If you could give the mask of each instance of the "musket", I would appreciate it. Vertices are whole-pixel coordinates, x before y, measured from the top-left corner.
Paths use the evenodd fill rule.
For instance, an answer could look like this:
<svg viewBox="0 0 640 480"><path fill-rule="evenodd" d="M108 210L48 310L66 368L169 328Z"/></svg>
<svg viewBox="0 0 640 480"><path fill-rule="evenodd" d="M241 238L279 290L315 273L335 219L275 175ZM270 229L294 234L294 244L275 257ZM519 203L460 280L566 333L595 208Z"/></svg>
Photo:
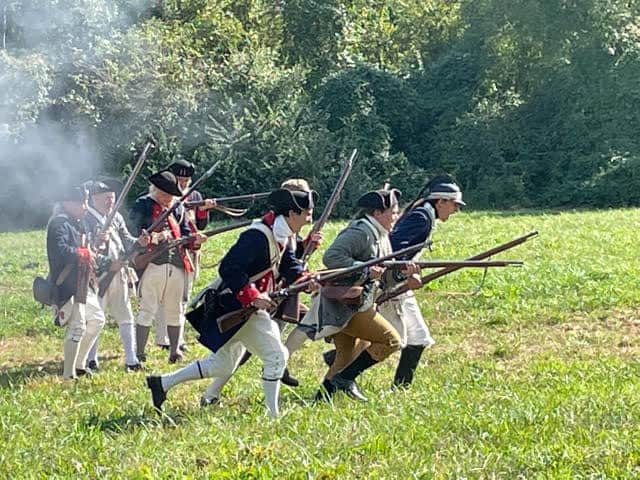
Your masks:
<svg viewBox="0 0 640 480"><path fill-rule="evenodd" d="M331 214L340 197L341 193L352 170L356 158L358 154L358 150L354 149L344 165L342 171L322 213L311 229L308 236L309 241L305 247L300 260L306 268L309 259L315 250L317 246L311 239L313 235L321 231ZM292 296L281 303L278 314L284 321L296 321L299 313L299 300L297 296Z"/></svg>
<svg viewBox="0 0 640 480"><path fill-rule="evenodd" d="M422 269L437 268L477 268L498 267L521 266L525 263L521 261L504 260L506 261L491 261L469 260L455 261L457 260L434 260L430 261L387 261L381 265L388 269L398 270L403 269L412 264L417 266Z"/></svg>
<svg viewBox="0 0 640 480"><path fill-rule="evenodd" d="M146 143L141 154L138 159L122 190L110 212L103 224L96 234L94 249L97 249L100 245L101 241L113 222L118 211L124 202L130 190L146 159L148 153L155 143L150 139Z"/></svg>
<svg viewBox="0 0 640 480"><path fill-rule="evenodd" d="M222 160L220 160L214 164L195 182L189 188L172 206L162 212L147 230L147 231L151 233L164 223L168 216L174 212L191 194L195 190L212 175L215 170ZM105 275L103 279L99 284L99 296L102 297L111 283L117 272L112 271L108 271ZM141 250L134 244L132 247L127 250L121 259L118 260L123 263L130 262L135 255Z"/></svg>
<svg viewBox="0 0 640 480"><path fill-rule="evenodd" d="M482 260L489 258L494 255L510 249L523 243L538 235L537 230L516 238L473 256L468 258L469 261ZM410 290L404 282L385 292L375 302L379 305ZM436 279L465 267L452 266L446 267L421 277L422 286Z"/></svg>
<svg viewBox="0 0 640 480"><path fill-rule="evenodd" d="M309 280L296 283L286 288L282 288L269 293L269 297L273 300L280 301L295 296L309 287L313 281L321 285L343 278L369 267L379 265L398 256L411 254L422 249L425 244L421 243L416 245L406 248L382 257L377 258L345 268L339 269L323 275L309 277ZM217 318L218 327L221 333L225 332L247 320L250 316L258 310L256 307L247 307L224 314Z"/></svg>
<svg viewBox="0 0 640 480"><path fill-rule="evenodd" d="M164 242L151 251L139 254L131 260L135 268L142 271L151 261L167 251L187 245L193 241L198 236L194 235L191 235L180 238ZM201 234L209 238L213 236L250 225L254 221L250 220L238 222L201 232Z"/></svg>
<svg viewBox="0 0 640 480"><path fill-rule="evenodd" d="M342 190L349 176L358 153L358 149L354 149L344 166L340 176L333 190L321 215L315 223L310 232L308 238L311 238L312 235L321 231L327 221L339 199ZM306 264L309 258L316 248L314 242L309 241L305 247L301 259L302 263Z"/></svg>
<svg viewBox="0 0 640 480"><path fill-rule="evenodd" d="M77 281L77 287L74 296L74 302L80 304L86 304L91 272L91 266L84 263L80 262L78 266ZM82 233L80 239L80 247L84 248L87 247L87 238L86 234Z"/></svg>

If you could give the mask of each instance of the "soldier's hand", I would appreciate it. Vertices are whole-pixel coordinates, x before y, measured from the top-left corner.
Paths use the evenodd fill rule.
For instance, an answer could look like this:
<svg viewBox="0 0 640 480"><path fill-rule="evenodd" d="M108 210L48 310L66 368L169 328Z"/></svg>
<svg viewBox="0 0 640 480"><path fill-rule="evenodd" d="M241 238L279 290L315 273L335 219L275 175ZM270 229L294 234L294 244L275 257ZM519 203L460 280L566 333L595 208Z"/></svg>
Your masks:
<svg viewBox="0 0 640 480"><path fill-rule="evenodd" d="M323 235L321 232L317 232L310 235L309 235L308 239L316 248L322 243Z"/></svg>
<svg viewBox="0 0 640 480"><path fill-rule="evenodd" d="M208 240L208 237L205 235L201 233L197 233L195 236L194 242L194 246L198 247L200 246Z"/></svg>
<svg viewBox="0 0 640 480"><path fill-rule="evenodd" d="M143 247L145 247L150 243L151 239L149 234L146 230L142 230L141 234L140 235L137 240L138 244L142 246Z"/></svg>
<svg viewBox="0 0 640 480"><path fill-rule="evenodd" d="M205 199L204 202L203 206L201 208L208 210L216 207L217 205L217 203L215 199Z"/></svg>
<svg viewBox="0 0 640 480"><path fill-rule="evenodd" d="M369 277L374 280L380 279L382 275L384 272L385 268L380 266L375 265L369 268Z"/></svg>
<svg viewBox="0 0 640 480"><path fill-rule="evenodd" d="M407 264L405 268L400 271L407 276L411 276L415 274L419 274L420 270L419 266L412 262Z"/></svg>
<svg viewBox="0 0 640 480"><path fill-rule="evenodd" d="M94 258L93 252L87 247L77 247L76 251L78 258L78 262L83 265L91 265Z"/></svg>
<svg viewBox="0 0 640 480"><path fill-rule="evenodd" d="M419 288L422 286L422 282L419 274L416 273L409 276L406 281L406 286L411 290Z"/></svg>
<svg viewBox="0 0 640 480"><path fill-rule="evenodd" d="M266 293L262 292L256 299L254 299L251 305L258 309L269 309L274 306L274 304L270 297Z"/></svg>
<svg viewBox="0 0 640 480"><path fill-rule="evenodd" d="M126 262L122 262L119 260L112 260L109 270L112 271L118 271L125 267L126 266Z"/></svg>

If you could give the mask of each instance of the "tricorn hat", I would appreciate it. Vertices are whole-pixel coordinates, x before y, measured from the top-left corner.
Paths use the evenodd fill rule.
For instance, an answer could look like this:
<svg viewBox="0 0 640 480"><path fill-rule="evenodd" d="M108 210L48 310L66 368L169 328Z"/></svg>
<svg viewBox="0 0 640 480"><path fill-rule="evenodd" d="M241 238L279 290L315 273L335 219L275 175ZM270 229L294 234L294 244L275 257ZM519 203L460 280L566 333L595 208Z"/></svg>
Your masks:
<svg viewBox="0 0 640 480"><path fill-rule="evenodd" d="M360 197L357 202L357 206L362 208L378 210L385 210L399 203L402 193L397 189L383 189L379 190L369 191Z"/></svg>
<svg viewBox="0 0 640 480"><path fill-rule="evenodd" d="M283 211L309 209L313 209L318 199L318 193L312 190L308 191L295 191L284 189L273 190L269 196L269 202L276 210Z"/></svg>
<svg viewBox="0 0 640 480"><path fill-rule="evenodd" d="M165 169L177 176L186 177L191 177L194 175L195 171L194 165L181 157L179 157Z"/></svg>
<svg viewBox="0 0 640 480"><path fill-rule="evenodd" d="M183 194L178 185L177 180L175 175L169 171L163 170L152 175L148 178L149 182L155 186L162 191L173 196L177 197L181 197Z"/></svg>
<svg viewBox="0 0 640 480"><path fill-rule="evenodd" d="M106 183L98 180L87 183L89 184L87 185L90 196L101 193L111 192L115 192L116 190Z"/></svg>

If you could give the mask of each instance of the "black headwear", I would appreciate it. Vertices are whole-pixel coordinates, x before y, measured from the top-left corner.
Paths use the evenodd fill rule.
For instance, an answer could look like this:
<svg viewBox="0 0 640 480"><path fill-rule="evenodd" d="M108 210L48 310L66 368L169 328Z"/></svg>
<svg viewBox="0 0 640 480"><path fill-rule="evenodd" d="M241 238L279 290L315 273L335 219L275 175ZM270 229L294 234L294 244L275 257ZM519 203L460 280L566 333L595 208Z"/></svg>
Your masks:
<svg viewBox="0 0 640 480"><path fill-rule="evenodd" d="M91 181L88 186L89 194L92 195L109 192L115 192L115 189L109 185L101 181Z"/></svg>
<svg viewBox="0 0 640 480"><path fill-rule="evenodd" d="M176 197L181 197L183 194L178 185L176 177L174 174L166 170L163 170L152 175L148 178L149 182L164 192Z"/></svg>
<svg viewBox="0 0 640 480"><path fill-rule="evenodd" d="M75 202L82 203L86 201L88 197L88 193L83 185L76 185L61 190L59 198L62 201L70 201Z"/></svg>
<svg viewBox="0 0 640 480"><path fill-rule="evenodd" d="M384 189L380 190L370 191L360 197L357 202L357 206L366 209L385 210L399 203L402 193L397 189Z"/></svg>
<svg viewBox="0 0 640 480"><path fill-rule="evenodd" d="M313 209L318 199L318 194L314 191L293 191L285 189L273 190L269 196L269 202L276 212L283 213L293 210L298 213L303 209Z"/></svg>
<svg viewBox="0 0 640 480"><path fill-rule="evenodd" d="M167 168L170 172L177 176L186 177L191 177L194 175L195 171L194 165L183 158L179 157L171 164Z"/></svg>

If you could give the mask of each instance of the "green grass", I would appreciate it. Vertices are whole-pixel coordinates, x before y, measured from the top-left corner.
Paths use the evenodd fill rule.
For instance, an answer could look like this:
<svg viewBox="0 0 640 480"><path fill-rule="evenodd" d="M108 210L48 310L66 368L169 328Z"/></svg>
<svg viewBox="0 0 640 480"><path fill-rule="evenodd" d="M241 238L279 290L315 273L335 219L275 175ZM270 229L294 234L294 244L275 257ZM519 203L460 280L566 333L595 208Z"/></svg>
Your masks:
<svg viewBox="0 0 640 480"><path fill-rule="evenodd" d="M197 403L206 381L182 385L170 392L164 420L153 412L143 374L124 374L116 327L107 327L102 338L103 370L98 376L69 385L60 380L63 331L53 326L50 315L31 301L30 286L34 274L46 272L43 231L0 234L0 476L7 478L176 478L637 478L640 474L640 385L638 305L640 301L637 233L640 210L630 209L593 212L463 213L437 228L432 258L464 258L535 229L541 236L499 257L525 260L525 267L490 270L479 292L483 272L469 269L446 276L419 292L420 303L437 343L424 357L412 390L390 391L396 357L367 372L360 383L372 401L363 405L338 396L333 405L313 405L310 401L325 370L318 355L327 346L320 342L311 344L293 357L289 367L303 381L300 389L283 388L281 402L283 417L275 421L267 418L262 400L259 361L242 368L226 388L222 405L202 410ZM203 264L214 266L236 236L231 232L206 244ZM150 370L158 372L170 371L165 352L151 348ZM191 359L207 354L188 331ZM327 244L344 223L335 223L326 228ZM214 268L202 270L201 286L216 273Z"/></svg>

